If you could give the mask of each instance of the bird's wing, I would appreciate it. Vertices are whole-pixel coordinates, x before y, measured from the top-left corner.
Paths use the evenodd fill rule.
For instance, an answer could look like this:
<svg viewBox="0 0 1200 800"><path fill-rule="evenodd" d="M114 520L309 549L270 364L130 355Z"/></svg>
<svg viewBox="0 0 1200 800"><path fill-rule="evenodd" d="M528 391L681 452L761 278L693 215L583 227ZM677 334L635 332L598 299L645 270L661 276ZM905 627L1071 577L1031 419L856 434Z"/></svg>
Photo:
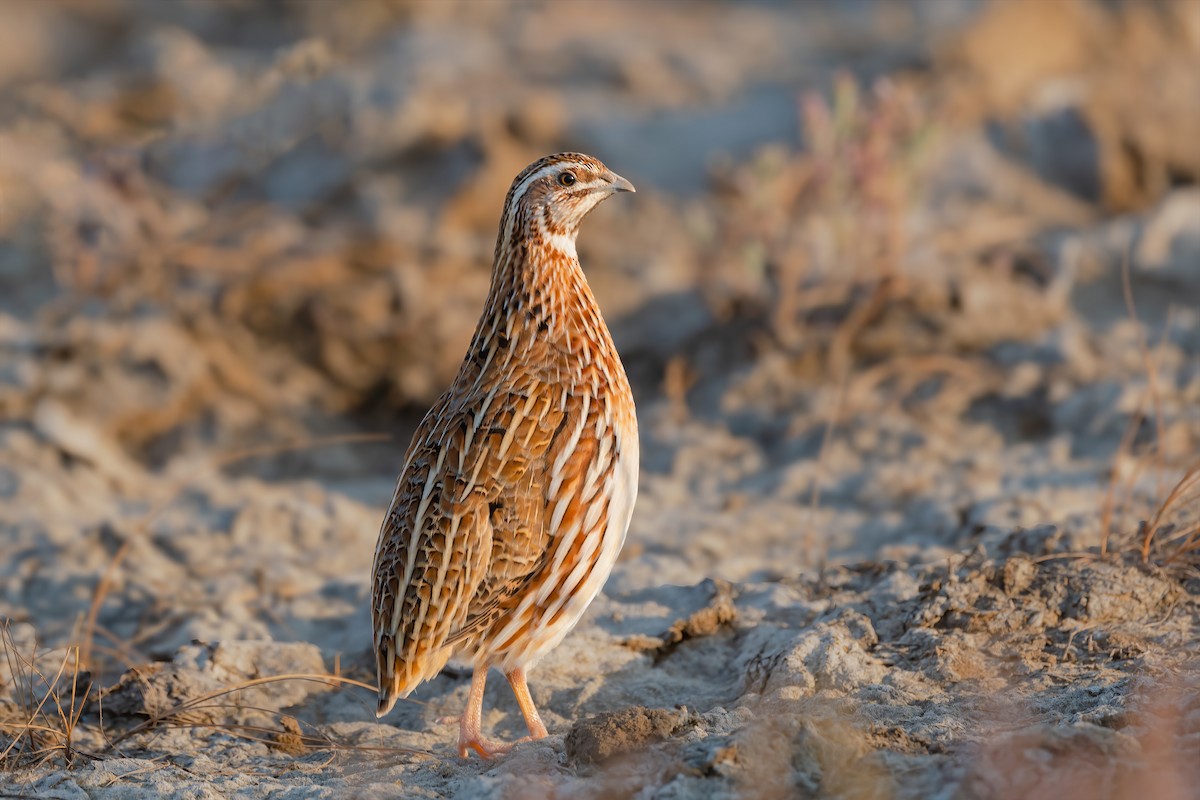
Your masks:
<svg viewBox="0 0 1200 800"><path fill-rule="evenodd" d="M479 585L471 601L468 616L446 642L450 646L461 645L486 630L504 610L505 601L517 594L528 579L545 562L548 536L545 523L544 503L541 499L541 483L535 470L526 470L525 474L513 485L505 488L498 499L489 506L490 516L489 520L493 533L493 549L488 571Z"/></svg>
<svg viewBox="0 0 1200 800"><path fill-rule="evenodd" d="M457 645L488 629L527 593L555 575L568 559L578 558L597 511L602 511L606 500L601 486L607 478L610 448L601 446L606 434L602 410L587 393L547 387L544 396L545 410L527 423L521 415L514 420L518 430L528 423L518 461L525 462L519 475L511 465L508 479L490 505L490 520L493 532L493 549L488 571L471 603L469 617L451 639Z"/></svg>
<svg viewBox="0 0 1200 800"><path fill-rule="evenodd" d="M452 652L446 640L467 618L470 602L485 576L492 551L492 532L486 496L468 486L467 457L478 448L469 440L474 417L466 412L453 413L448 394L430 411L415 434L389 510L382 525L373 571L372 615L379 682L379 716L387 712L399 698L442 669Z"/></svg>
<svg viewBox="0 0 1200 800"><path fill-rule="evenodd" d="M439 671L455 649L486 630L531 588L541 584L554 569L560 549L572 566L582 555L583 542L607 502L602 488L610 474L616 448L604 446L600 432L609 428L592 396L554 383L528 379L518 387L507 385L471 399L444 397L419 428L382 530L376 558L373 604L382 714L407 692Z"/></svg>
<svg viewBox="0 0 1200 800"><path fill-rule="evenodd" d="M450 638L449 644L460 645L483 631L504 609L504 604L544 562L553 531L548 526L544 488L546 455L567 424L570 415L571 393L563 387L529 377L518 387L513 387L501 398L495 398L488 405L478 432L478 473L486 477L489 521L493 531L493 548L487 571L471 601L469 615Z"/></svg>
<svg viewBox="0 0 1200 800"><path fill-rule="evenodd" d="M502 603L543 562L550 534L545 523L545 492L542 484L547 453L559 437L575 401L564 388L529 377L520 386L483 379L463 393L447 392L429 412L415 434L392 503L382 527L373 572L373 617L382 714L423 680L436 675L455 649L502 607Z"/></svg>

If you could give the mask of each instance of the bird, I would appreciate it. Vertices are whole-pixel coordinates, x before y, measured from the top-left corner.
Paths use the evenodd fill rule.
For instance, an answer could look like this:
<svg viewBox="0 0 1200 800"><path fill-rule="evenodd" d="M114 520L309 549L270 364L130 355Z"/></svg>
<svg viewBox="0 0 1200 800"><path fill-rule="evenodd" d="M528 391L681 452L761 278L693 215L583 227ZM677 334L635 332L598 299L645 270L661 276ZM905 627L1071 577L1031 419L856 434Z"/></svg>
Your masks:
<svg viewBox="0 0 1200 800"><path fill-rule="evenodd" d="M372 570L372 626L378 678L378 718L443 669L452 657L473 669L465 713L459 718L458 755L491 758L507 753L515 745L490 741L482 732L482 706L488 671L496 667L508 680L530 733L523 741L548 736L527 684L527 672L566 637L604 585L626 538L638 488L639 439L633 394L623 365L577 256L576 239L581 220L598 204L617 192L636 192L633 185L592 156L568 152L543 157L518 173L506 196L495 245L489 290L481 316L455 379L422 419L411 440L390 506L382 522Z"/></svg>

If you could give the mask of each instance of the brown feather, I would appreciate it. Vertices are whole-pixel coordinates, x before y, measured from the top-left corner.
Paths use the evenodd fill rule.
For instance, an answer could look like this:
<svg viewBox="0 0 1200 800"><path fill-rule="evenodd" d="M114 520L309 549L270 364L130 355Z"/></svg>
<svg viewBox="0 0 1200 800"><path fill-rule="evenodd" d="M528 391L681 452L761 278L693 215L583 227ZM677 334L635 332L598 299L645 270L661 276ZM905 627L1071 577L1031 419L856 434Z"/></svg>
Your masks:
<svg viewBox="0 0 1200 800"><path fill-rule="evenodd" d="M574 238L581 218L614 189L629 186L592 157L562 153L534 163L517 176L507 196L496 247L490 291L471 344L455 382L422 421L409 448L392 503L382 525L373 570L372 614L380 685L379 715L435 673L455 654L467 655L478 666L523 670L563 638L600 588L624 539L636 491L638 441L632 394L610 335L574 252ZM565 186L562 171L570 171L577 180Z"/></svg>

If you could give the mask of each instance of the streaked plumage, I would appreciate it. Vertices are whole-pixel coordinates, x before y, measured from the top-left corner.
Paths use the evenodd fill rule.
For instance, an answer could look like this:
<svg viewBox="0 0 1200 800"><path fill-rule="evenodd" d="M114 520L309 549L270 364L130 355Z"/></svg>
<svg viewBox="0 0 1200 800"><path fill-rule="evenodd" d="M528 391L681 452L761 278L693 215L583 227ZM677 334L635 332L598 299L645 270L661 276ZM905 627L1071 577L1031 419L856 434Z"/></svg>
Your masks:
<svg viewBox="0 0 1200 800"><path fill-rule="evenodd" d="M472 342L453 384L426 415L413 438L379 538L373 570L372 618L380 688L378 714L382 716L419 684L437 674L452 655L471 661L475 669L467 711L462 718L458 750L488 756L502 749L483 738L479 724L487 669L498 666L510 680L533 739L547 735L525 685L525 671L567 635L605 582L623 542L636 497L639 450L634 404L626 374L576 256L575 239L580 220L607 195L634 187L590 156L566 152L537 161L518 174L507 196L496 244L490 291Z"/></svg>

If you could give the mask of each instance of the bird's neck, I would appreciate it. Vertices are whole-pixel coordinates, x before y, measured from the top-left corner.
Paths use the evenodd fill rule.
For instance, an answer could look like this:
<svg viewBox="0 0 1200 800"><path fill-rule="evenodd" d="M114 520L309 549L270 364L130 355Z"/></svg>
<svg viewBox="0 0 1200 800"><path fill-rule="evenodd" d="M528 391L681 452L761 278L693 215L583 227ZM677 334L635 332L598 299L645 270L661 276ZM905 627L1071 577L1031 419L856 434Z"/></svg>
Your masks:
<svg viewBox="0 0 1200 800"><path fill-rule="evenodd" d="M555 286L564 285L573 287L579 284L587 285L577 254L574 234L563 233L528 238L514 244L499 255L493 268L491 287L491 293L503 292L516 293L534 293Z"/></svg>
<svg viewBox="0 0 1200 800"><path fill-rule="evenodd" d="M549 282L569 278L587 285L578 261L576 246L577 228L564 225L551 219L547 209L537 212L515 213L510 217L506 214L506 224L501 227L496 249L492 278L492 292L525 288L535 289Z"/></svg>
<svg viewBox="0 0 1200 800"><path fill-rule="evenodd" d="M526 238L505 250L495 264L485 314L496 313L504 315L520 312L544 334L554 335L558 329L572 321L578 310L594 305L595 301L578 259L575 246L574 232Z"/></svg>
<svg viewBox="0 0 1200 800"><path fill-rule="evenodd" d="M572 234L568 239L545 236L524 238L498 250L489 293L464 369L474 370L473 364L500 363L518 352L541 351L549 361L545 367L556 371L559 358L582 364L611 360L615 349L578 260Z"/></svg>

